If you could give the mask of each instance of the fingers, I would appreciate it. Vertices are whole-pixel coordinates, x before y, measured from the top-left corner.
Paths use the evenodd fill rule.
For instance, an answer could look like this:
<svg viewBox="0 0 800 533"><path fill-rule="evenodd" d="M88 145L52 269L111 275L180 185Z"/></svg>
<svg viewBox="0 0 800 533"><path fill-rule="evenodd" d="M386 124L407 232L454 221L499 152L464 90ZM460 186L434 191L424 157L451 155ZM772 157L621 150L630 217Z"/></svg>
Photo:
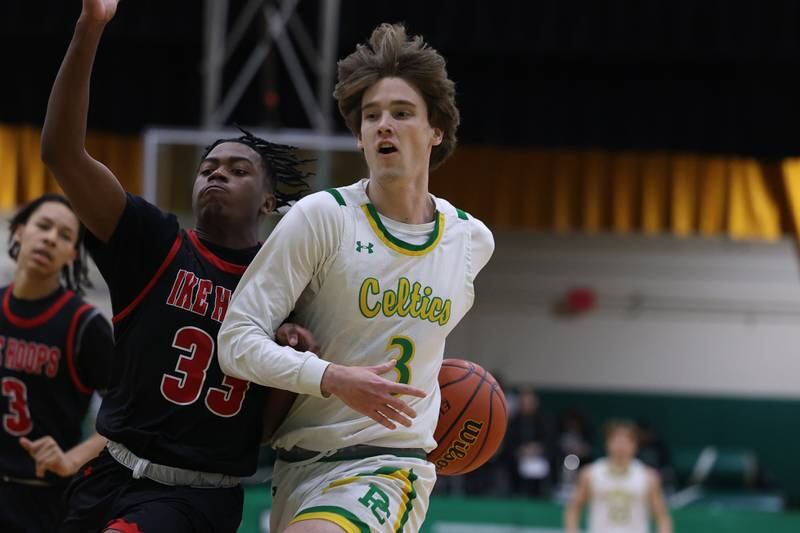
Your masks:
<svg viewBox="0 0 800 533"><path fill-rule="evenodd" d="M379 376L384 374L388 372L393 369L396 365L396 360L391 360L386 362L379 365L376 365L372 367L367 367L367 369Z"/></svg>
<svg viewBox="0 0 800 533"><path fill-rule="evenodd" d="M31 456L35 456L43 450L58 445L51 436L46 436L39 439L32 441L24 437L19 439L20 444Z"/></svg>
<svg viewBox="0 0 800 533"><path fill-rule="evenodd" d="M380 412L387 418L392 421L400 424L406 427L411 427L412 421L394 408L390 405L387 404Z"/></svg>
<svg viewBox="0 0 800 533"><path fill-rule="evenodd" d="M280 344L293 347L301 351L310 351L314 353L318 353L320 348L311 331L307 329L292 323L282 324L276 333L276 339Z"/></svg>
<svg viewBox="0 0 800 533"><path fill-rule="evenodd" d="M382 412L376 410L373 413L369 414L370 418L376 421L388 429L392 430L396 429L396 425L391 422Z"/></svg>
<svg viewBox="0 0 800 533"><path fill-rule="evenodd" d="M395 397L388 397L387 404L399 413L403 413L404 414L411 418L415 418L417 415L416 411L405 403L405 402Z"/></svg>
<svg viewBox="0 0 800 533"><path fill-rule="evenodd" d="M407 395L416 397L420 398L424 398L427 396L426 392L421 389L404 384L389 381L389 385L387 387L389 393L399 395Z"/></svg>
<svg viewBox="0 0 800 533"><path fill-rule="evenodd" d="M36 472L36 476L40 478L44 477L46 471L51 470L58 474L56 467L60 464L60 456L53 450L46 450L45 452L35 458L36 462L35 466Z"/></svg>

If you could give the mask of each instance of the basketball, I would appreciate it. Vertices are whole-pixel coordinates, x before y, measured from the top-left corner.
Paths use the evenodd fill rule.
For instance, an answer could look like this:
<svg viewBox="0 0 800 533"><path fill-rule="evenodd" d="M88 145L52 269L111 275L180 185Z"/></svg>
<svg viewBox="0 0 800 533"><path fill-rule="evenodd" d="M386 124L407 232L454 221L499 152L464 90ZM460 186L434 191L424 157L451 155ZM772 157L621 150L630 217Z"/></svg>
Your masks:
<svg viewBox="0 0 800 533"><path fill-rule="evenodd" d="M434 435L439 446L428 455L428 460L435 464L438 475L448 476L465 474L476 469L489 460L499 447L505 435L507 424L507 411L504 393L492 375L478 364L460 359L445 359L438 376L441 393L441 403L439 419Z"/></svg>

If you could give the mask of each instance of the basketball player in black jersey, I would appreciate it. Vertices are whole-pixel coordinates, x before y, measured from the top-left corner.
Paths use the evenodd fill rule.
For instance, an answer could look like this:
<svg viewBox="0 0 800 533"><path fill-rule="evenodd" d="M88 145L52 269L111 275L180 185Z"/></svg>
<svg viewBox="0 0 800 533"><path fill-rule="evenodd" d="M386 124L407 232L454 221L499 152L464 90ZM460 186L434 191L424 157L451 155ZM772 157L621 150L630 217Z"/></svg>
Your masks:
<svg viewBox="0 0 800 533"><path fill-rule="evenodd" d="M164 213L142 199L126 193L110 170L87 154L84 146L91 70L101 34L116 11L117 0L84 0L82 14L52 90L42 137L42 156L88 229L87 246L109 286L114 316L115 352L109 393L105 396L97 420L97 431L110 440L106 450L75 477L67 492L68 514L60 531L155 532L235 532L240 522L243 499L239 478L255 473L266 389L222 374L216 358L216 336L237 283L259 248L258 219L305 189L305 178L292 148L269 143L248 134L212 144L200 163L193 190L194 230L181 229L175 216ZM284 325L282 339L296 338L299 346L313 342L302 328Z"/></svg>
<svg viewBox="0 0 800 533"><path fill-rule="evenodd" d="M84 302L79 295L85 276L82 266L82 227L65 198L55 195L45 195L22 207L12 219L10 225L9 254L16 262L12 285L0 289L0 512L0 532L55 531L63 513L62 498L67 479L84 463L98 454L105 445L105 439L96 434L81 443L81 424L87 413L92 390L106 388L113 345L110 326L94 307Z"/></svg>

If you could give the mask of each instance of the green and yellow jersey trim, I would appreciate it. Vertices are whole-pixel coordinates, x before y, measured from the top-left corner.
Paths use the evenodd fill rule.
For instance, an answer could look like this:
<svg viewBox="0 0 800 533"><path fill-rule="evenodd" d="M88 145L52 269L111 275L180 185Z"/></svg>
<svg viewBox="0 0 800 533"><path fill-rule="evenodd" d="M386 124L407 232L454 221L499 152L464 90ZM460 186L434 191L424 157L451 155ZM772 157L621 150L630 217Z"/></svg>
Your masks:
<svg viewBox="0 0 800 533"><path fill-rule="evenodd" d="M343 508L332 506L319 506L306 509L297 514L294 519L290 521L289 525L299 522L309 520L323 520L331 522L339 526L348 533L370 533L370 528L355 515Z"/></svg>
<svg viewBox="0 0 800 533"><path fill-rule="evenodd" d="M392 235L383 224L377 211L370 202L361 206L370 225L377 236L386 246L395 251L402 254L412 256L422 256L434 249L441 239L444 229L444 216L441 212L437 211L434 216L434 227L428 239L425 243L418 245L408 243Z"/></svg>
<svg viewBox="0 0 800 533"><path fill-rule="evenodd" d="M334 188L330 189L324 190L333 196L339 206L346 206L346 203L340 192L336 189Z"/></svg>

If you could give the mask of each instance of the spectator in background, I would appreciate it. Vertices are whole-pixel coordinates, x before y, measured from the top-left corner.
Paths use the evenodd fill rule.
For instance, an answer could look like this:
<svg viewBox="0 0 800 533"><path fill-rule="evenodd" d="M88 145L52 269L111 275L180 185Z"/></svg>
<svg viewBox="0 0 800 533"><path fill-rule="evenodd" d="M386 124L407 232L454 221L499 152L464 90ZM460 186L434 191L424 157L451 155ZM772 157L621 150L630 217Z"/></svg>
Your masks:
<svg viewBox="0 0 800 533"><path fill-rule="evenodd" d="M559 492L565 496L571 493L577 481L579 467L590 462L593 456L592 441L592 436L585 417L572 406L564 412L561 418L558 440L558 462L560 474Z"/></svg>
<svg viewBox="0 0 800 533"><path fill-rule="evenodd" d="M645 419L637 419L636 424L638 430L639 444L639 448L638 457L643 463L659 472L662 480L666 485L671 485L674 477L669 449L666 444L660 436Z"/></svg>
<svg viewBox="0 0 800 533"><path fill-rule="evenodd" d="M562 416L559 440L559 447L562 459L567 456L574 455L579 459L581 464L585 464L591 460L592 456L591 434L585 417L574 408L568 408Z"/></svg>
<svg viewBox="0 0 800 533"><path fill-rule="evenodd" d="M524 387L519 391L518 412L509 422L505 443L506 449L506 465L510 466L514 492L532 497L542 497L548 493L552 485L555 459L555 432L549 418L540 409L538 397L530 387Z"/></svg>

